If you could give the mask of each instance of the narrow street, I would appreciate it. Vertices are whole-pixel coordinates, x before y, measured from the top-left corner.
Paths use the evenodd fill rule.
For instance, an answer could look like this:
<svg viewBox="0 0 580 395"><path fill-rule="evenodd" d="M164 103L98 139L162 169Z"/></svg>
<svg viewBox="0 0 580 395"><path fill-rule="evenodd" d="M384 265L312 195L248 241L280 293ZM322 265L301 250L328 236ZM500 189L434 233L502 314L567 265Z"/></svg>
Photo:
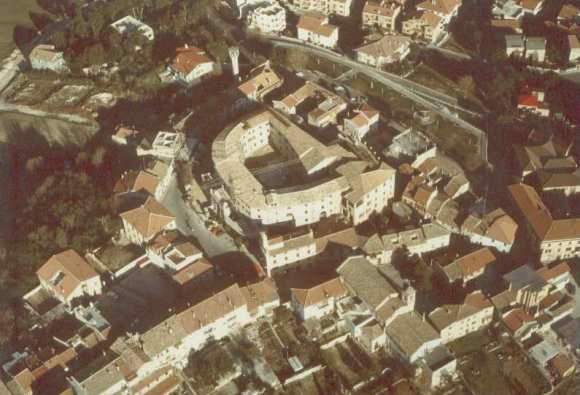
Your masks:
<svg viewBox="0 0 580 395"><path fill-rule="evenodd" d="M205 225L203 219L193 210L187 206L182 197L175 178L173 178L168 191L162 201L163 205L175 215L178 229L185 235L192 235L197 238L202 247L209 257L219 256L231 252L238 252L239 250L231 237L226 232L217 237L209 231Z"/></svg>

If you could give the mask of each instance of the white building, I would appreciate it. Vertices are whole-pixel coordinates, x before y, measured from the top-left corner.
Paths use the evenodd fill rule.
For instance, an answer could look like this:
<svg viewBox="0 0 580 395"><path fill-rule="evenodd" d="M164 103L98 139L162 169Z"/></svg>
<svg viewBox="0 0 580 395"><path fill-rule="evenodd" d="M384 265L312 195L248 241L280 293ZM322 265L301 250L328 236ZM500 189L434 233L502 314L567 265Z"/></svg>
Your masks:
<svg viewBox="0 0 580 395"><path fill-rule="evenodd" d="M176 49L177 54L170 68L175 78L189 85L195 85L208 78L214 75L218 72L218 65L206 55L205 51L196 47L185 46L185 47Z"/></svg>
<svg viewBox="0 0 580 395"><path fill-rule="evenodd" d="M546 39L543 37L527 37L525 41L525 54L526 58L531 59L538 62L544 62L546 53Z"/></svg>
<svg viewBox="0 0 580 395"><path fill-rule="evenodd" d="M307 11L318 12L327 15L333 15L331 14L347 17L351 15L353 0L297 0L292 4L296 7L302 10Z"/></svg>
<svg viewBox="0 0 580 395"><path fill-rule="evenodd" d="M425 320L420 317L416 312L412 311L398 316L387 325L385 330L387 337L387 349L392 352L399 354L402 359L408 363L413 364L425 357L433 350L442 345L442 341L436 330Z"/></svg>
<svg viewBox="0 0 580 395"><path fill-rule="evenodd" d="M545 264L562 259L570 259L580 256L580 218L576 217L571 218L555 219L554 218L533 187L521 183L508 186L513 200L518 208L527 231L531 239L532 244L536 250L540 253L540 261Z"/></svg>
<svg viewBox="0 0 580 395"><path fill-rule="evenodd" d="M511 56L522 57L525 53L525 44L524 39L522 35L505 35L506 51L506 56L510 57Z"/></svg>
<svg viewBox="0 0 580 395"><path fill-rule="evenodd" d="M85 296L95 296L102 293L102 283L99 275L86 260L73 250L66 250L51 257L37 272L37 277L39 278L41 286L57 299L64 303L69 304L75 299Z"/></svg>
<svg viewBox="0 0 580 395"><path fill-rule="evenodd" d="M415 229L396 233L386 234L379 238L380 246L376 253L368 258L379 264L391 262L393 253L398 250L405 250L411 255L422 255L426 253L438 250L449 246L451 236L451 232L443 227L435 223L430 223Z"/></svg>
<svg viewBox="0 0 580 395"><path fill-rule="evenodd" d="M363 8L362 15L362 22L363 26L378 26L388 31L395 31L396 22L403 8L396 3L383 0L379 2L372 0L367 0Z"/></svg>
<svg viewBox="0 0 580 395"><path fill-rule="evenodd" d="M125 237L131 242L138 245L144 245L162 231L175 228L175 217L160 203L151 196L140 207L121 213L121 217L123 224Z"/></svg>
<svg viewBox="0 0 580 395"><path fill-rule="evenodd" d="M338 145L325 146L277 112L269 110L251 115L225 130L217 137L212 146L212 155L217 173L225 184L218 197L214 192L214 197L221 206L220 211L224 213L233 208L239 213L254 221L264 225L291 222L298 226L316 223L323 219L334 215L345 216L356 225L365 221L374 213L381 212L393 197L396 173L394 169L384 166L374 170L365 171L369 165L365 162L352 160L342 164L336 165L342 159L353 159L353 155ZM273 147L283 157L297 162L308 186L301 185L290 188L269 188L256 178L244 163L246 158L250 157L258 150L268 146ZM329 167L334 167L338 177L310 183L309 178Z"/></svg>
<svg viewBox="0 0 580 395"><path fill-rule="evenodd" d="M464 222L461 229L462 234L469 238L472 243L494 248L501 252L508 253L514 244L518 227L517 223L502 209L496 209L480 217L475 215L470 215Z"/></svg>
<svg viewBox="0 0 580 395"><path fill-rule="evenodd" d="M150 26L130 15L122 18L111 24L111 27L115 30L121 35L125 35L133 33L139 33L149 41L153 41L155 36L154 31Z"/></svg>
<svg viewBox="0 0 580 395"><path fill-rule="evenodd" d="M258 30L263 33L281 33L287 28L286 11L276 0L271 0L265 3L260 3L254 7L252 7L248 13L247 19L249 23L249 27Z"/></svg>
<svg viewBox="0 0 580 395"><path fill-rule="evenodd" d="M429 319L435 328L440 334L443 343L448 343L461 338L469 334L480 330L486 327L493 321L494 311L494 306L479 290L466 296L463 304L457 305L444 305L437 308L429 314Z"/></svg>
<svg viewBox="0 0 580 395"><path fill-rule="evenodd" d="M377 129L380 119L380 112L370 106L365 104L363 107L355 111L356 114L353 117L344 119L344 133L352 138L356 142L361 142L364 137L371 131Z"/></svg>
<svg viewBox="0 0 580 395"><path fill-rule="evenodd" d="M29 55L29 59L30 65L33 70L50 70L59 73L68 71L67 63L64 57L64 52L56 50L55 45L40 44L33 48Z"/></svg>
<svg viewBox="0 0 580 395"><path fill-rule="evenodd" d="M336 308L336 302L347 295L347 291L338 277L309 288L293 288L290 290L291 296L291 303L292 307L301 320L305 321L312 318L317 319L334 312Z"/></svg>
<svg viewBox="0 0 580 395"><path fill-rule="evenodd" d="M147 154L155 156L159 158L172 160L176 158L178 153L185 144L185 134L181 133L160 131L156 136L153 142L150 150L142 151L141 154Z"/></svg>
<svg viewBox="0 0 580 395"><path fill-rule="evenodd" d="M398 35L391 36L384 36L379 40L356 49L356 57L357 61L375 67L381 68L387 64L402 60L409 54L410 50L409 48L412 41L409 37Z"/></svg>
<svg viewBox="0 0 580 395"><path fill-rule="evenodd" d="M301 16L297 25L298 39L319 46L333 49L338 46L339 32L338 26L330 24L327 17L316 15L304 15Z"/></svg>

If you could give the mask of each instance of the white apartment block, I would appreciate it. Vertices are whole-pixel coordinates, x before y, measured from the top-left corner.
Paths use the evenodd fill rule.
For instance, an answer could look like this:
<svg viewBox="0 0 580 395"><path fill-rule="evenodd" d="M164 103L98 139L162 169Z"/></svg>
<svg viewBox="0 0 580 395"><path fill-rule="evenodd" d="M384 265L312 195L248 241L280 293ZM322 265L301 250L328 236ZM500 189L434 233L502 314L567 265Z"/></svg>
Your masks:
<svg viewBox="0 0 580 395"><path fill-rule="evenodd" d="M170 132L160 131L156 136L152 144L152 148L150 152L154 156L165 159L174 159L179 151L183 146L185 142L185 134L181 133Z"/></svg>
<svg viewBox="0 0 580 395"><path fill-rule="evenodd" d="M30 65L33 70L50 70L56 72L63 72L68 70L67 64L62 51L57 51L53 45L41 44L33 48L29 55L29 59Z"/></svg>
<svg viewBox="0 0 580 395"><path fill-rule="evenodd" d="M317 246L316 240L311 229L308 229L287 235L282 235L275 237L269 237L264 231L260 235L260 245L264 257L267 270L269 275L275 270L305 260L314 256L319 253Z"/></svg>
<svg viewBox="0 0 580 395"><path fill-rule="evenodd" d="M362 13L362 22L363 26L378 26L389 31L394 31L397 19L401 13L401 6L395 3L385 1L377 2L373 0L370 0L365 3Z"/></svg>
<svg viewBox="0 0 580 395"><path fill-rule="evenodd" d="M356 111L356 115L351 118L344 118L344 133L349 136L356 142L361 142L364 137L371 131L377 129L380 119L380 112L365 104L361 109Z"/></svg>
<svg viewBox="0 0 580 395"><path fill-rule="evenodd" d="M436 223L431 223L415 229L396 233L386 234L381 237L381 252L369 258L374 262L378 264L389 263L394 252L400 249L406 249L410 255L420 255L448 247L450 243L451 236L451 232Z"/></svg>
<svg viewBox="0 0 580 395"><path fill-rule="evenodd" d="M339 278L335 278L317 285L311 288L304 289L300 288L293 288L290 290L291 298L291 305L301 320L305 321L309 319L319 319L335 311L337 301L346 296L347 296L347 291L341 282Z"/></svg>
<svg viewBox="0 0 580 395"><path fill-rule="evenodd" d="M580 257L580 218L576 218L554 219L550 212L533 187L522 183L509 186L510 193L523 218L524 222L532 241L535 245L540 254L540 261L543 263L549 263L558 260L568 259Z"/></svg>
<svg viewBox="0 0 580 395"><path fill-rule="evenodd" d="M351 15L351 11L353 2L352 0L294 0L294 5L302 10L307 11L312 11L321 13L326 15L330 15L332 14L347 17Z"/></svg>
<svg viewBox="0 0 580 395"><path fill-rule="evenodd" d="M228 197L225 202L220 194L221 205L227 205L250 219L265 225L290 222L297 226L312 224L333 215L347 216L355 225L365 221L371 214L382 211L393 197L396 173L394 169L385 167L361 173L368 166L363 162L351 161L337 167L338 177L308 187L300 186L282 189L269 189L260 182L244 164L245 158L250 156L257 150L269 144L273 145L280 154L290 159L298 159L308 177L332 165L340 159L352 156L348 152L336 145L325 146L281 115L273 111L269 110L245 118L237 124L223 131L215 140L212 149L212 155L217 172L226 186L220 191Z"/></svg>
<svg viewBox="0 0 580 395"><path fill-rule="evenodd" d="M429 318L435 328L440 334L441 339L443 343L448 343L461 338L469 334L480 330L488 326L493 321L494 311L494 305L479 291L468 295L462 305L445 305L437 308L429 314Z"/></svg>
<svg viewBox="0 0 580 395"><path fill-rule="evenodd" d="M118 20L111 24L111 27L119 33L119 34L124 35L132 33L139 33L149 41L153 41L155 36L154 31L150 26L139 20L130 15L122 18Z"/></svg>
<svg viewBox="0 0 580 395"><path fill-rule="evenodd" d="M280 5L276 0L271 0L265 3L261 3L250 9L247 18L250 28L256 29L263 33L278 33L282 32L286 29L287 25L286 19L287 17L285 8Z"/></svg>
<svg viewBox="0 0 580 395"><path fill-rule="evenodd" d="M338 46L339 30L338 26L330 24L327 17L311 15L304 15L301 16L297 25L297 35L298 39L319 46L332 49L336 48Z"/></svg>

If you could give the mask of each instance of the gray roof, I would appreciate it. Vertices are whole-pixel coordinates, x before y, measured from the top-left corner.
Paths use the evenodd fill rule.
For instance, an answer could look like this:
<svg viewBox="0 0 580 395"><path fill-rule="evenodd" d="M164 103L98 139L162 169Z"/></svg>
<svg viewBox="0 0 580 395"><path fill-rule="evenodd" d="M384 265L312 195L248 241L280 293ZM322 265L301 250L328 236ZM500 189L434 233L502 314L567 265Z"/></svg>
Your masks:
<svg viewBox="0 0 580 395"><path fill-rule="evenodd" d="M381 275L377 268L364 257L349 257L337 270L342 280L350 291L356 295L372 309L374 310L390 297L398 295L395 288Z"/></svg>
<svg viewBox="0 0 580 395"><path fill-rule="evenodd" d="M545 280L540 276L528 265L525 265L518 268L507 274L503 277L510 285L510 289L519 289L527 287L534 289L538 289L542 287L546 284Z"/></svg>
<svg viewBox="0 0 580 395"><path fill-rule="evenodd" d="M571 316L568 316L555 323L551 326L554 331L569 344L578 350L580 347L580 318L571 319Z"/></svg>
<svg viewBox="0 0 580 395"><path fill-rule="evenodd" d="M439 339L439 336L435 329L428 323L422 320L420 316L415 312L411 312L399 316L392 321L386 328L386 334L398 347L405 356L410 358L426 343Z"/></svg>

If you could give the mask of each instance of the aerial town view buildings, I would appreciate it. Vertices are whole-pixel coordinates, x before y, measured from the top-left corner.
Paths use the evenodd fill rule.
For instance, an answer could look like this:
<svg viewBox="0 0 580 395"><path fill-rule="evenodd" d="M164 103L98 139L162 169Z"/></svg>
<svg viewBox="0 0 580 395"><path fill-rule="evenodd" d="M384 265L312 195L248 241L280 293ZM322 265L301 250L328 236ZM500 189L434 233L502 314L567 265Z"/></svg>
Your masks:
<svg viewBox="0 0 580 395"><path fill-rule="evenodd" d="M243 0L216 2L118 0L108 1L58 0L37 2L41 10L30 12L32 27L14 29L15 52L0 68L0 137L14 146L0 163L8 171L6 229L0 226L0 287L7 297L0 303L0 395L201 394L574 394L580 392L580 179L578 135L580 122L579 3L572 1L557 5L545 1L389 0Z"/></svg>

